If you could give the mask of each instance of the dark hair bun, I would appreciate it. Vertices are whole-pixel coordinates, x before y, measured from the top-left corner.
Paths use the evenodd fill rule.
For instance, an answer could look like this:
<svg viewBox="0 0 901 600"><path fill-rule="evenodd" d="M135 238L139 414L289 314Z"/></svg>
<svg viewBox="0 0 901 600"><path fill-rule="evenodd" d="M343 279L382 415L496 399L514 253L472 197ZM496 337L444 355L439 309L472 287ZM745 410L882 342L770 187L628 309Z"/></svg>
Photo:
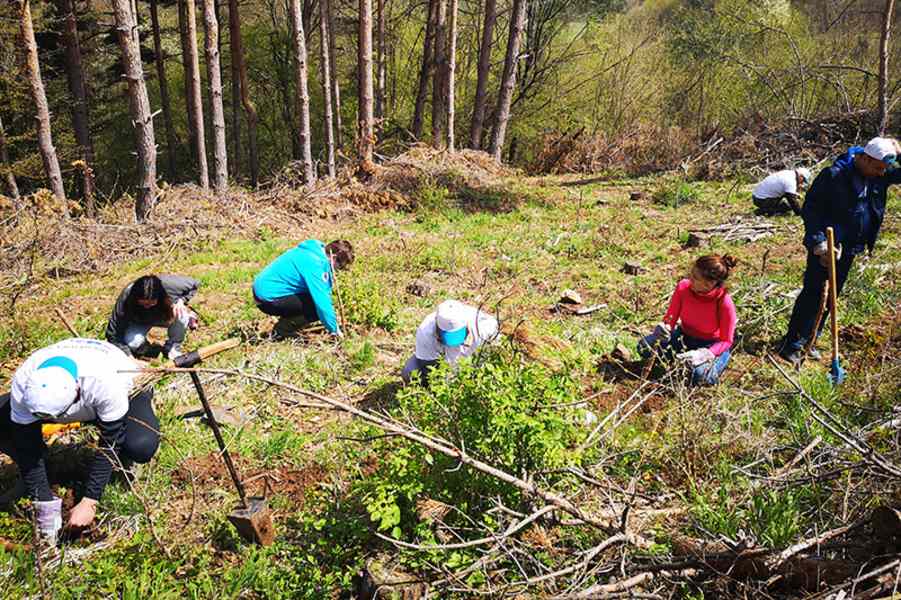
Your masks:
<svg viewBox="0 0 901 600"><path fill-rule="evenodd" d="M734 257L730 255L722 255L722 262L729 272L738 264L738 260Z"/></svg>

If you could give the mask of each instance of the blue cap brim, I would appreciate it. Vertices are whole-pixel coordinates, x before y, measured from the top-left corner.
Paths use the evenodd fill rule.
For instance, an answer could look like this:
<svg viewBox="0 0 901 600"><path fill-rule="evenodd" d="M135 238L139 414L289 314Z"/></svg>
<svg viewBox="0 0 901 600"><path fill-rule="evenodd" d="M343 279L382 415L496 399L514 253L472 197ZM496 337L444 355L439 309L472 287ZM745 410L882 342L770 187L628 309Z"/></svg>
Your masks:
<svg viewBox="0 0 901 600"><path fill-rule="evenodd" d="M465 326L453 331L445 331L438 328L439 338L444 345L451 347L462 345L466 339L467 333L467 328Z"/></svg>
<svg viewBox="0 0 901 600"><path fill-rule="evenodd" d="M70 358L63 356L55 356L46 360L39 365L37 369L52 367L58 367L63 369L71 375L73 379L77 381L78 377L78 371L76 363Z"/></svg>

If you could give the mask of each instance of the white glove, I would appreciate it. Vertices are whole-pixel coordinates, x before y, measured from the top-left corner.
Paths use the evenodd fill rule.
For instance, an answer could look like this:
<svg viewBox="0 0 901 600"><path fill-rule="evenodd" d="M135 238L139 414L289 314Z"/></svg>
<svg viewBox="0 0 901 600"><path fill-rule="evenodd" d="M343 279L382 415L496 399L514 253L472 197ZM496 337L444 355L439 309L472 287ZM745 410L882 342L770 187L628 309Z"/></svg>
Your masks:
<svg viewBox="0 0 901 600"><path fill-rule="evenodd" d="M825 255L828 249L827 242L824 240L812 248L812 254L819 256Z"/></svg>
<svg viewBox="0 0 901 600"><path fill-rule="evenodd" d="M49 501L34 501L33 503L36 516L37 526L41 537L49 546L56 546L58 534L62 526L62 501L59 497Z"/></svg>
<svg viewBox="0 0 901 600"><path fill-rule="evenodd" d="M716 358L709 348L701 348L685 352L677 354L677 358L691 363L692 367L696 367L712 361Z"/></svg>
<svg viewBox="0 0 901 600"><path fill-rule="evenodd" d="M180 299L173 304L173 311L177 320L181 322L187 327L192 330L196 329L198 324L198 318L196 314L185 305L184 301Z"/></svg>

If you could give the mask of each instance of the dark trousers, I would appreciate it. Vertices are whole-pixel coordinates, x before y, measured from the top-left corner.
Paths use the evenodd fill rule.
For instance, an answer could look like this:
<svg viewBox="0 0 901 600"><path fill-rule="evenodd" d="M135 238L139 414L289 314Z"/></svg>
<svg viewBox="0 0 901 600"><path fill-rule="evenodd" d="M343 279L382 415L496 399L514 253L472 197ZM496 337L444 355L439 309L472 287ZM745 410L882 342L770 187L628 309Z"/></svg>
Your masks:
<svg viewBox="0 0 901 600"><path fill-rule="evenodd" d="M296 294L282 297L272 300L262 300L254 293L253 297L258 308L267 315L289 318L302 316L309 322L315 322L319 319L312 296L308 293Z"/></svg>
<svg viewBox="0 0 901 600"><path fill-rule="evenodd" d="M801 209L797 199L787 194L777 198L759 198L752 195L752 200L756 208L758 214L767 216L770 215L787 214L793 212L800 215Z"/></svg>
<svg viewBox="0 0 901 600"><path fill-rule="evenodd" d="M813 329L822 298L823 291L828 281L828 269L820 264L819 257L808 251L806 270L803 277L803 287L795 302L787 332L782 342L780 352L786 355L804 348L814 333ZM854 256L846 252L836 264L836 276L837 290L836 295L840 294L853 264ZM815 335L818 337L828 317L829 309L828 303L819 329Z"/></svg>

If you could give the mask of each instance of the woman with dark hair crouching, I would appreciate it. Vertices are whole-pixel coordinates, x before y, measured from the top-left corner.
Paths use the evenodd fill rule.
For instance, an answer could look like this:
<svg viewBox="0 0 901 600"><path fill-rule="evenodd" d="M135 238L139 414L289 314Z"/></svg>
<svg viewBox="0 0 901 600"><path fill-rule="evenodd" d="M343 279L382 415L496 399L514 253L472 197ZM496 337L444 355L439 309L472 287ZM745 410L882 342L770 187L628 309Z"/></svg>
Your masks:
<svg viewBox="0 0 901 600"><path fill-rule="evenodd" d="M118 298L106 328L106 339L130 356L153 356L153 348L147 341L147 334L152 327L167 327L168 338L161 351L171 360L182 353L181 346L185 339L187 330L196 328L197 316L187 306L196 293L199 285L195 279L178 275L147 275L139 278L124 288Z"/></svg>
<svg viewBox="0 0 901 600"><path fill-rule="evenodd" d="M638 345L639 351L645 359L656 353L664 358L683 360L692 367L691 381L693 385L715 385L728 364L737 321L736 310L725 283L738 261L729 255L705 255L696 260L688 277L678 283L670 301L668 309L661 323L657 325L652 333L641 340Z"/></svg>

